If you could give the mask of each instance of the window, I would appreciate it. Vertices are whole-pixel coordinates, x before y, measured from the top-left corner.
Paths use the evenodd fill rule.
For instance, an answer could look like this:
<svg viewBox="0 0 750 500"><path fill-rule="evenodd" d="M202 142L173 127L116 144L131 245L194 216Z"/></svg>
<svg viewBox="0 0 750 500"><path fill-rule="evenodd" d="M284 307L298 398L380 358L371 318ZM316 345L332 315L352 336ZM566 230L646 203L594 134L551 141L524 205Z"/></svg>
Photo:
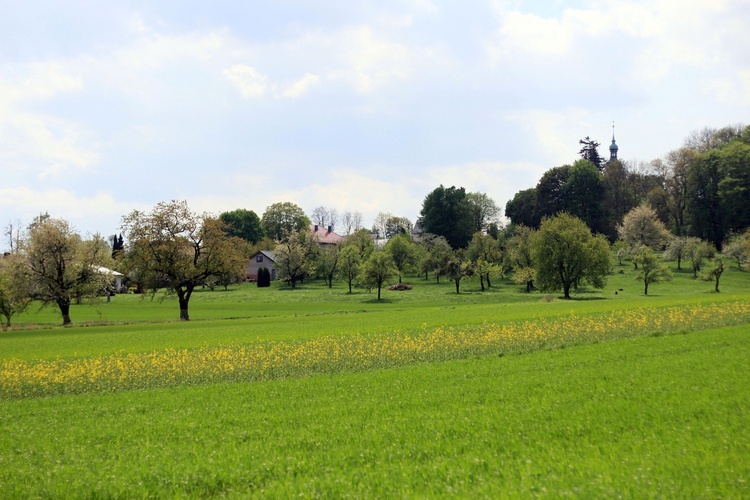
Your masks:
<svg viewBox="0 0 750 500"><path fill-rule="evenodd" d="M263 261L263 256L261 255L257 255L256 260L256 262L262 263Z"/></svg>

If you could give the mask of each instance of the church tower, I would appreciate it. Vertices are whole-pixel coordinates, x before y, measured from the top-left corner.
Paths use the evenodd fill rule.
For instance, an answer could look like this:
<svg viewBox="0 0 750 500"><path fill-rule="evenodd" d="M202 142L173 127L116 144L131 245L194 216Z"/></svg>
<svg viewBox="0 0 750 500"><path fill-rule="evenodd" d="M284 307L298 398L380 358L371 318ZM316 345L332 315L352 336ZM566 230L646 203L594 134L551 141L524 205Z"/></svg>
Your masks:
<svg viewBox="0 0 750 500"><path fill-rule="evenodd" d="M613 128L613 132L611 145L609 147L610 154L610 158L608 162L606 163L610 163L618 160L617 156L618 152L618 147L615 140L614 129L614 121L612 127Z"/></svg>

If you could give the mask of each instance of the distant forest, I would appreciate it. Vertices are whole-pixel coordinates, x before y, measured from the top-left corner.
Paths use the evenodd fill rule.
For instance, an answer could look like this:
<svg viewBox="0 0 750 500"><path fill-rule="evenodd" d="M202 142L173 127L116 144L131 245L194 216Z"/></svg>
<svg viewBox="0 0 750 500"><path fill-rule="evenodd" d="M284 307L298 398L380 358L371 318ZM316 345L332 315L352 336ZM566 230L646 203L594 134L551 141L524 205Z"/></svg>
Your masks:
<svg viewBox="0 0 750 500"><path fill-rule="evenodd" d="M669 152L662 158L646 163L634 163L618 160L605 163L599 157L596 142L586 138L580 159L571 165L554 167L545 172L535 187L520 191L506 204L505 213L512 223L538 228L543 218L564 212L577 216L587 223L592 231L606 235L612 242L618 238L617 226L631 209L642 204L648 204L672 233L677 236L693 236L709 241L719 250L728 238L750 228L750 126L735 125L717 129L707 128L691 134L680 148Z"/></svg>

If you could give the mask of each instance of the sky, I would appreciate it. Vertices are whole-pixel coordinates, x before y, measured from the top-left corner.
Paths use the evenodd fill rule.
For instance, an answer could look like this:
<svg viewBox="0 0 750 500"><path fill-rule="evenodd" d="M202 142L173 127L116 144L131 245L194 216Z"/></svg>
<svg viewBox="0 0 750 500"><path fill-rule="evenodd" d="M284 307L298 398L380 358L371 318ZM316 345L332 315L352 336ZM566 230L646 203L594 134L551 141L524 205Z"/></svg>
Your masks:
<svg viewBox="0 0 750 500"><path fill-rule="evenodd" d="M517 191L535 186L545 170L576 161L583 136L600 141L600 154L608 159L613 123L621 160L645 163L681 146L691 131L750 122L750 0L669 0L511 1L359 0L197 1L0 0L0 227L26 225L42 212L67 220L81 235L119 233L122 217L135 209L149 211L160 201L187 200L193 211L217 214L239 208L254 210L260 216L271 203L293 201L309 214L319 205L362 214L368 228L379 211L416 220L426 195L441 184L489 194L501 208Z"/></svg>

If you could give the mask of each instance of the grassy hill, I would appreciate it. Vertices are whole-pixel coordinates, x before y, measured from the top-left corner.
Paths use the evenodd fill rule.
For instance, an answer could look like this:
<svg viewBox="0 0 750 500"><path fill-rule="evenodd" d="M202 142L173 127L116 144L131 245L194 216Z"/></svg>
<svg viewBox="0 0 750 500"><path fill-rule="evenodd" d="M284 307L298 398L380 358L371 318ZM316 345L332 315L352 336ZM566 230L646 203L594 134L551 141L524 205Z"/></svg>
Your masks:
<svg viewBox="0 0 750 500"><path fill-rule="evenodd" d="M0 349L5 397L0 406L0 488L9 497L48 496L372 496L521 495L739 497L750 495L750 378L750 274L731 269L722 279L721 293L686 272L676 272L672 282L653 286L646 298L630 267L617 267L605 290L580 290L570 302L523 291L499 279L490 291L480 293L478 283L467 281L458 296L452 284L412 278L413 291L385 292L383 302L361 289L350 296L342 285L329 289L319 282L304 282L299 289L242 287L197 293L191 303L191 323L179 323L176 300L153 301L132 295L75 307L70 313L76 326L61 328L55 310L31 310L16 320L17 328L0 334ZM265 379L246 375L213 379L200 373L219 370L227 352L245 356L274 354L278 369ZM57 396L12 395L7 389L13 374L44 372L48 378L61 376L63 368L81 370L80 378L65 379ZM126 386L127 366L105 385L96 385L116 363L157 359L140 372L140 385ZM208 363L197 375L183 371L148 373L188 358Z"/></svg>

